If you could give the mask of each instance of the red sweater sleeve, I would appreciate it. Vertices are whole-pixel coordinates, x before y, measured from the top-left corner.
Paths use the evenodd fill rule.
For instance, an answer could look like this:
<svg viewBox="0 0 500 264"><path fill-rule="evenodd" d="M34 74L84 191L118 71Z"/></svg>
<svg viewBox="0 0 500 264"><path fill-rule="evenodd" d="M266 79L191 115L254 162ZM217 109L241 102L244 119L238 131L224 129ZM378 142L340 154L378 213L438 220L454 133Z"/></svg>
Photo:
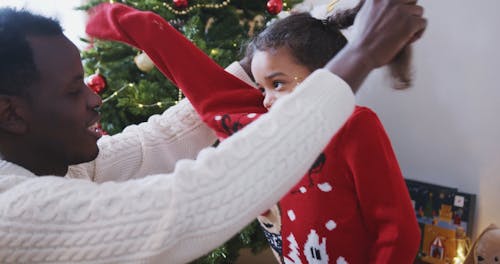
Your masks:
<svg viewBox="0 0 500 264"><path fill-rule="evenodd" d="M363 218L369 234L375 242L370 251L370 263L413 263L419 247L420 233L408 191L390 142L388 137L381 123L374 112L364 107L361 111L357 111L346 126L346 130L342 142L347 164L351 171Z"/></svg>
<svg viewBox="0 0 500 264"><path fill-rule="evenodd" d="M95 7L92 11L86 28L87 34L98 38L123 42L145 51L163 74L179 87L190 101L204 122L217 132L218 137L227 137L253 120L266 111L262 104L263 97L260 92L227 72L219 66L161 17L155 13L137 10L122 4L109 4L105 3Z"/></svg>

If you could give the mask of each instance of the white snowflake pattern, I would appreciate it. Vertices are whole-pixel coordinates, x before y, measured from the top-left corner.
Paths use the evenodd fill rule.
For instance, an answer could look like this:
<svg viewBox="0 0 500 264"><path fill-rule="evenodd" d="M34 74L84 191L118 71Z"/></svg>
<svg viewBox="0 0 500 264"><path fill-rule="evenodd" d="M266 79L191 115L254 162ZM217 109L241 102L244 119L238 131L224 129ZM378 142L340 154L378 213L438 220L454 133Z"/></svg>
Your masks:
<svg viewBox="0 0 500 264"><path fill-rule="evenodd" d="M291 221L295 221L296 217L296 216L293 210L288 210L287 213L288 216Z"/></svg>
<svg viewBox="0 0 500 264"><path fill-rule="evenodd" d="M317 185L320 190L324 192L329 192L333 189L331 185L327 182L323 182L325 183L317 184Z"/></svg>
<svg viewBox="0 0 500 264"><path fill-rule="evenodd" d="M330 231L331 231L337 227L337 225L335 221L331 220L329 220L325 225L326 228Z"/></svg>
<svg viewBox="0 0 500 264"><path fill-rule="evenodd" d="M348 264L348 263L344 257L341 256L337 259L336 264Z"/></svg>

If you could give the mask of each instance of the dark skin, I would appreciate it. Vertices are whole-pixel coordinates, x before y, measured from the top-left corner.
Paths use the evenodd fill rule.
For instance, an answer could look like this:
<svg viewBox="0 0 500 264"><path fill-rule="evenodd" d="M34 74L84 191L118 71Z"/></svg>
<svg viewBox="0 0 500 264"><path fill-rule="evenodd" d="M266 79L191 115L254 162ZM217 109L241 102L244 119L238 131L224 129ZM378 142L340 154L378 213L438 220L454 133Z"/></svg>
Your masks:
<svg viewBox="0 0 500 264"><path fill-rule="evenodd" d="M53 175L64 176L67 172L69 165L90 161L96 158L98 153L97 140L100 136L91 126L98 121L99 115L95 109L101 105L101 98L90 90L84 83L83 76L83 70L78 49L63 35L47 37L27 37L33 51L34 59L40 77L28 89L28 96L1 96L0 103L0 150L5 160L15 163L31 171L37 175Z"/></svg>
<svg viewBox="0 0 500 264"><path fill-rule="evenodd" d="M339 52L335 57L328 62L325 68L336 74L347 82L355 92L358 89L368 74L374 69L382 66L388 64L395 59L397 54L407 47L407 46L421 37L427 25L427 21L422 17L424 11L422 7L416 4L417 0L365 0L356 18L353 26L358 29L356 33L346 47Z"/></svg>

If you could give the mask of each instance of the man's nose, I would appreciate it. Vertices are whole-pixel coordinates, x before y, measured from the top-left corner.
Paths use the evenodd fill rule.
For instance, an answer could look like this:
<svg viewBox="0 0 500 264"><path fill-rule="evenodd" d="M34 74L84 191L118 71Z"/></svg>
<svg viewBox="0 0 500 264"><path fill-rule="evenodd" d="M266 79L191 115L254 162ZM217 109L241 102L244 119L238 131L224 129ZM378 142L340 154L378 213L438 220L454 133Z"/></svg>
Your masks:
<svg viewBox="0 0 500 264"><path fill-rule="evenodd" d="M89 88L88 87L89 91L88 105L90 109L96 109L96 110L102 106L102 99L98 94L94 92Z"/></svg>

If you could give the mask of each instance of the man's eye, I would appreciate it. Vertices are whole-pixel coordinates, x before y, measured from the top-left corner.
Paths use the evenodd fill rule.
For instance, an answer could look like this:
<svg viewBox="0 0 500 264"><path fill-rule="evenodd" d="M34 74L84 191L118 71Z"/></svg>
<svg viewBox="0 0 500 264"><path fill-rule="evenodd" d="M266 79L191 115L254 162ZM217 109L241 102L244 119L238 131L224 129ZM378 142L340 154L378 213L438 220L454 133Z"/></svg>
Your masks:
<svg viewBox="0 0 500 264"><path fill-rule="evenodd" d="M76 88L78 89L73 89L69 91L70 96L71 95L74 95L75 96L80 94L82 90L81 88Z"/></svg>

